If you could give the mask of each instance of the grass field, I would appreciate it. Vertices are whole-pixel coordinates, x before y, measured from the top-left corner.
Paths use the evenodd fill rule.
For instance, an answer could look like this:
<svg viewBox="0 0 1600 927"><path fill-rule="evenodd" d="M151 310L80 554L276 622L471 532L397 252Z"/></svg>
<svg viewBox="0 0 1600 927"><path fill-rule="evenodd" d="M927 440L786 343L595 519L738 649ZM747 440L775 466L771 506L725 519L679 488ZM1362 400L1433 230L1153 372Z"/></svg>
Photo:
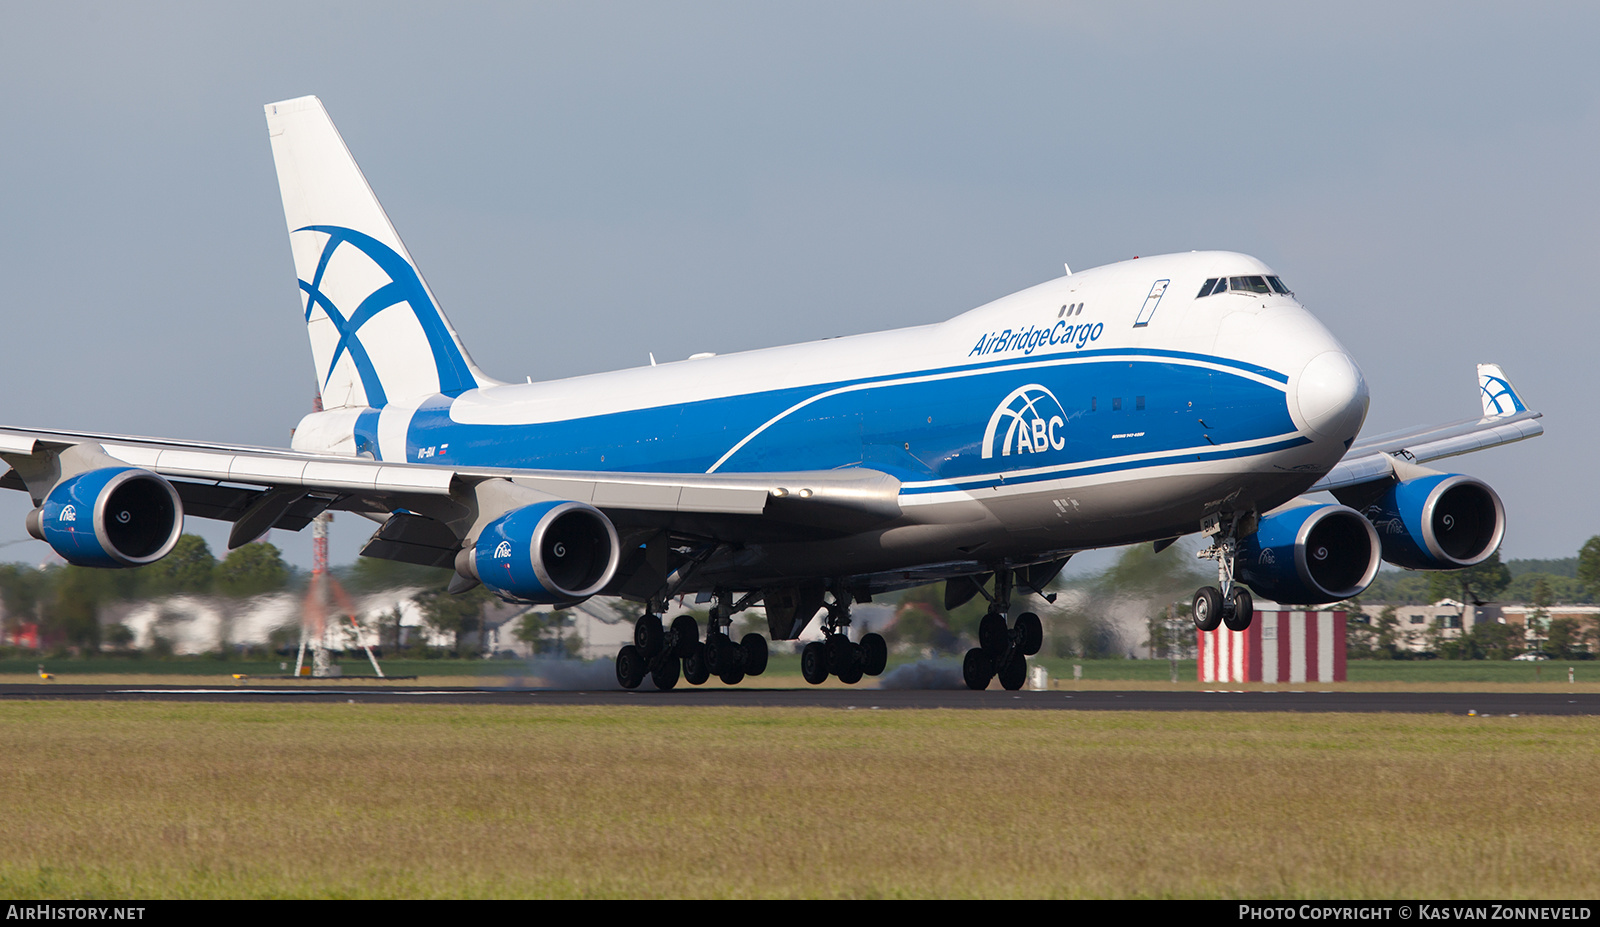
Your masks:
<svg viewBox="0 0 1600 927"><path fill-rule="evenodd" d="M801 710L11 702L0 704L0 788L8 799L0 858L0 895L16 898L318 897L1593 897L1600 881L1592 797L1600 787L1600 718Z"/></svg>

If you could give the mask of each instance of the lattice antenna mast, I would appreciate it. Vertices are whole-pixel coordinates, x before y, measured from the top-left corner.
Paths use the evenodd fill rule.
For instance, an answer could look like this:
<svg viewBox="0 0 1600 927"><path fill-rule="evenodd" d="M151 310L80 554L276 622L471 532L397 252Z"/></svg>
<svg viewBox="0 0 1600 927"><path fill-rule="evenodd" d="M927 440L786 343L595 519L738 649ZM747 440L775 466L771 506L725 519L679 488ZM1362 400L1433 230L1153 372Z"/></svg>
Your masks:
<svg viewBox="0 0 1600 927"><path fill-rule="evenodd" d="M301 641L295 671L297 677L301 674L306 649L309 643L313 660L311 675L316 679L334 675L330 657L328 636L332 629L328 621L330 598L336 599L350 623L356 639L366 653L376 675L382 679L384 674L356 619L354 604L329 570L328 531L333 515L325 510L312 520L313 556L313 571L302 613ZM313 411L323 411L320 393L314 398Z"/></svg>

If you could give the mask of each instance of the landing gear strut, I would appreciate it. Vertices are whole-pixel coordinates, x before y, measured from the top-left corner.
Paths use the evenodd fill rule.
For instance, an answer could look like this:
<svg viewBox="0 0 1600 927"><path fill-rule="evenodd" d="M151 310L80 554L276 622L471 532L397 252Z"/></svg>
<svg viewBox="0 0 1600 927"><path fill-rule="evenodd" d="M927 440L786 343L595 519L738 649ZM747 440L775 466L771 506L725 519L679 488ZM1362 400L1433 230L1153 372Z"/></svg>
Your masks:
<svg viewBox="0 0 1600 927"><path fill-rule="evenodd" d="M984 690L997 675L1005 690L1014 691L1021 689L1025 681L1027 668L1026 657L1037 654L1042 647L1043 635L1042 623L1036 614L1028 612L1018 615L1011 627L1007 627L1006 614L1009 610L1014 577L1012 571L1002 569L995 572L995 591L990 600L990 607L979 624L979 647L968 650L963 662L963 680L970 690Z"/></svg>
<svg viewBox="0 0 1600 927"><path fill-rule="evenodd" d="M833 602L824 602L825 614L821 627L825 640L809 643L803 648L801 656L802 675L809 684L820 685L832 674L845 684L855 684L865 676L878 676L884 671L888 654L886 640L877 633L866 633L858 643L850 640L847 631L851 621L849 613L850 598L848 594L837 590L832 593Z"/></svg>
<svg viewBox="0 0 1600 927"><path fill-rule="evenodd" d="M1254 604L1251 592L1236 582L1235 571L1239 537L1253 531L1257 519L1253 513L1235 514L1229 516L1209 515L1202 522L1202 534L1214 537L1212 546L1199 552L1197 557L1217 561L1220 588L1205 585L1196 592L1192 605L1192 618L1198 631L1213 631L1221 624L1233 631L1247 630L1253 619Z"/></svg>

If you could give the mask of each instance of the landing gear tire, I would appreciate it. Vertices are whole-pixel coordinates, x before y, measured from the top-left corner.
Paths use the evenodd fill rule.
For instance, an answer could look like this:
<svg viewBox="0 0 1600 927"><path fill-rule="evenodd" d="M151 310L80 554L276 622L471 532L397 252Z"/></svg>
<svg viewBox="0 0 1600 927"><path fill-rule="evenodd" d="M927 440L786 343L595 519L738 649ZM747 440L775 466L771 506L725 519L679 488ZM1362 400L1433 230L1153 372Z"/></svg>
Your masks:
<svg viewBox="0 0 1600 927"><path fill-rule="evenodd" d="M758 633L748 633L742 639L739 646L743 652L745 673L750 676L760 676L767 667L769 654L766 639Z"/></svg>
<svg viewBox="0 0 1600 927"><path fill-rule="evenodd" d="M1196 629L1203 632L1213 631L1220 625L1222 618L1222 604L1220 591L1214 587L1206 586L1196 592L1192 605L1192 616Z"/></svg>
<svg viewBox="0 0 1600 927"><path fill-rule="evenodd" d="M829 673L840 677L852 658L852 645L847 636L841 633L830 634L824 645L826 654L826 665Z"/></svg>
<svg viewBox="0 0 1600 927"><path fill-rule="evenodd" d="M862 649L860 645L846 640L841 647L840 656L840 664L836 674L840 681L848 685L856 684L862 679L864 672Z"/></svg>
<svg viewBox="0 0 1600 927"><path fill-rule="evenodd" d="M1015 623L1015 629L1018 633L1018 641L1022 653L1029 656L1037 654L1042 647L1043 637L1042 623L1036 614L1029 612L1019 615Z"/></svg>
<svg viewBox="0 0 1600 927"><path fill-rule="evenodd" d="M736 664L727 668L718 674L720 680L727 685L736 685L745 678L746 673L743 667Z"/></svg>
<svg viewBox="0 0 1600 927"><path fill-rule="evenodd" d="M1027 664L1025 657L1019 653L1015 653L999 670L997 674L1003 688L1008 691L1016 691L1021 689L1026 680Z"/></svg>
<svg viewBox="0 0 1600 927"><path fill-rule="evenodd" d="M634 631L634 645L645 659L651 659L659 653L663 645L665 635L660 616L647 613L639 617L636 621Z"/></svg>
<svg viewBox="0 0 1600 927"><path fill-rule="evenodd" d="M717 633L708 635L703 645L706 665L710 674L720 676L726 670L733 668L739 660L737 648L725 634Z"/></svg>
<svg viewBox="0 0 1600 927"><path fill-rule="evenodd" d="M877 677L885 670L888 655L886 641L881 635L874 633L865 634L860 643L863 661L863 670L866 675Z"/></svg>
<svg viewBox="0 0 1600 927"><path fill-rule="evenodd" d="M1240 586L1235 586L1231 593L1229 603L1230 607L1223 616L1223 622L1230 631L1246 631L1252 622L1254 606L1252 594L1246 589Z"/></svg>
<svg viewBox="0 0 1600 927"><path fill-rule="evenodd" d="M680 658L673 656L669 656L662 660L657 668L651 671L651 680L657 689L663 691L669 691L677 685L680 675Z"/></svg>
<svg viewBox="0 0 1600 927"><path fill-rule="evenodd" d="M626 689L635 689L640 685L646 672L647 661L636 645L626 645L619 651L616 661L616 677L619 684Z"/></svg>
<svg viewBox="0 0 1600 927"><path fill-rule="evenodd" d="M675 642L675 655L679 657L688 657L694 648L699 642L699 631L697 622L691 615L683 614L675 618L670 626Z"/></svg>
<svg viewBox="0 0 1600 927"><path fill-rule="evenodd" d="M803 648L801 656L801 667L802 675L806 682L813 685L819 685L825 681L829 675L828 668L827 649L822 642L813 642L808 644Z"/></svg>
<svg viewBox="0 0 1600 927"><path fill-rule="evenodd" d="M706 645L697 641L693 646L690 653L682 658L683 678L692 685L699 686L705 683L710 679L711 673L706 661Z"/></svg>
<svg viewBox="0 0 1600 927"><path fill-rule="evenodd" d="M979 691L986 689L994 674L992 660L985 651L980 648L973 648L968 650L963 662L963 680L969 689Z"/></svg>
<svg viewBox="0 0 1600 927"><path fill-rule="evenodd" d="M991 612L985 614L979 624L979 646L994 659L1004 653L1008 643L1007 627L1004 616Z"/></svg>

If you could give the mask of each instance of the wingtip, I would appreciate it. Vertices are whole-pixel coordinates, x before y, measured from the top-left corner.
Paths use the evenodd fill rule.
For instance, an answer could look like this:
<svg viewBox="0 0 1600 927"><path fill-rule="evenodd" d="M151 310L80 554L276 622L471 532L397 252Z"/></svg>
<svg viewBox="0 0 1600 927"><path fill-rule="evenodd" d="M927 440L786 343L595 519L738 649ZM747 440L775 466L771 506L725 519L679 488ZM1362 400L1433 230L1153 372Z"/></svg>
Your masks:
<svg viewBox="0 0 1600 927"><path fill-rule="evenodd" d="M1477 365L1478 382L1484 418L1493 418L1511 415L1526 411L1527 407L1499 364L1481 363Z"/></svg>

